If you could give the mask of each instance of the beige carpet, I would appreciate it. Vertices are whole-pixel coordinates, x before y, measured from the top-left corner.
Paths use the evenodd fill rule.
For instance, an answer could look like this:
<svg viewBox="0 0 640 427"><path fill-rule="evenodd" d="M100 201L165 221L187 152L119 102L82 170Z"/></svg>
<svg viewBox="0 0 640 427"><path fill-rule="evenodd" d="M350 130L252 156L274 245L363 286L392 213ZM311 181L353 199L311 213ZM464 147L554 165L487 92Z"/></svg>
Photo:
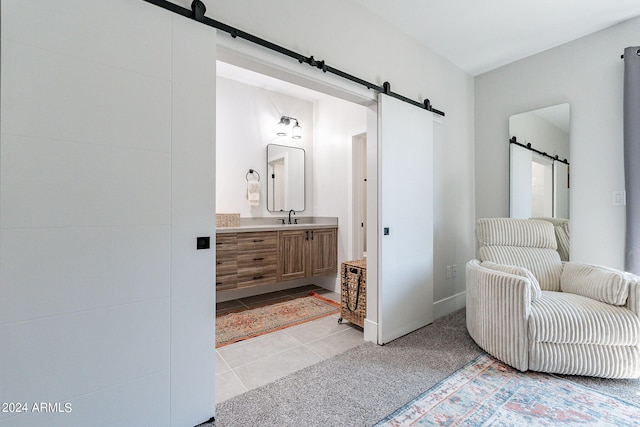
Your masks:
<svg viewBox="0 0 640 427"><path fill-rule="evenodd" d="M437 320L432 324L383 346L367 343L259 388L254 389L216 405L216 427L237 426L279 426L331 427L338 426L371 426L430 388L481 354L481 350L468 335L465 324L465 310L463 309ZM563 378L640 405L640 382L636 380L609 380L584 377L563 377Z"/></svg>

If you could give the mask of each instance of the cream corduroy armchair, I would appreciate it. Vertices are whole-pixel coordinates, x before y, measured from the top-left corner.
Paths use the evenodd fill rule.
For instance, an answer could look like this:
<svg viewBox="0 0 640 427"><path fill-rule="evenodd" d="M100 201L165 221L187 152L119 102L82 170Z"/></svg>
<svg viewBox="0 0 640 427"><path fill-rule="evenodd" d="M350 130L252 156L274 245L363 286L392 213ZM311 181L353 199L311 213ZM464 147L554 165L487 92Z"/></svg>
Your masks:
<svg viewBox="0 0 640 427"><path fill-rule="evenodd" d="M640 276L600 266L561 261L557 251L553 225L547 221L525 219L493 218L478 220L476 232L479 244L479 260L471 260L466 267L466 318L468 331L477 344L490 354L517 369L564 374L617 378L640 378Z"/></svg>

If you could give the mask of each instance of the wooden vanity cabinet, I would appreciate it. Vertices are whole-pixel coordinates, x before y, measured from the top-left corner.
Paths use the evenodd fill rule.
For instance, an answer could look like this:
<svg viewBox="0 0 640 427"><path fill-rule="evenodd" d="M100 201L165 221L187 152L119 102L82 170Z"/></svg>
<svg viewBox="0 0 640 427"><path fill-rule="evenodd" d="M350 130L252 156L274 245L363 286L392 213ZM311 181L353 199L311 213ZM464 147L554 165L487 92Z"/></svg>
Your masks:
<svg viewBox="0 0 640 427"><path fill-rule="evenodd" d="M255 286L337 272L337 228L297 229L257 232L217 233L216 238L216 290L227 290Z"/></svg>
<svg viewBox="0 0 640 427"><path fill-rule="evenodd" d="M332 228L328 229L286 230L279 232L278 281L283 281L333 273L337 272L337 229Z"/></svg>

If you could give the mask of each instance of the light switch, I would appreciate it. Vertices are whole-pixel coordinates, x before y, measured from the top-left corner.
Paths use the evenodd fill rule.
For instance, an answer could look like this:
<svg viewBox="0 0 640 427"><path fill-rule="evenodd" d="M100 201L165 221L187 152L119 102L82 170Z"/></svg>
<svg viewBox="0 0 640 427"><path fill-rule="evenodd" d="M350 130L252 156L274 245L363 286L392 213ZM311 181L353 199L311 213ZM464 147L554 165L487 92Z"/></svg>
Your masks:
<svg viewBox="0 0 640 427"><path fill-rule="evenodd" d="M210 249L210 237L208 236L203 236L201 237L197 237L197 250L208 249Z"/></svg>
<svg viewBox="0 0 640 427"><path fill-rule="evenodd" d="M619 206L626 205L626 192L624 191L614 191L613 194L613 205L615 206Z"/></svg>

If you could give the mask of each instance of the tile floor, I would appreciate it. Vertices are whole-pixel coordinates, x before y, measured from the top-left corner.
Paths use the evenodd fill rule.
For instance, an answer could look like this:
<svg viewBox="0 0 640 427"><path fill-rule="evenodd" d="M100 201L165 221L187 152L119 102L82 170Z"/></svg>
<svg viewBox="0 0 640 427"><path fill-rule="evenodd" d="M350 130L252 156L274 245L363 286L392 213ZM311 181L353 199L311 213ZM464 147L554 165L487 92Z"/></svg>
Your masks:
<svg viewBox="0 0 640 427"><path fill-rule="evenodd" d="M348 323L338 324L339 315L337 314L223 347L216 350L216 403L222 402L232 397L271 382L299 370L341 353L364 342L362 329ZM326 297L339 302L340 295L312 285L226 302L217 303L217 313L236 310L243 307L254 307L270 303L276 303L308 294L312 290Z"/></svg>

